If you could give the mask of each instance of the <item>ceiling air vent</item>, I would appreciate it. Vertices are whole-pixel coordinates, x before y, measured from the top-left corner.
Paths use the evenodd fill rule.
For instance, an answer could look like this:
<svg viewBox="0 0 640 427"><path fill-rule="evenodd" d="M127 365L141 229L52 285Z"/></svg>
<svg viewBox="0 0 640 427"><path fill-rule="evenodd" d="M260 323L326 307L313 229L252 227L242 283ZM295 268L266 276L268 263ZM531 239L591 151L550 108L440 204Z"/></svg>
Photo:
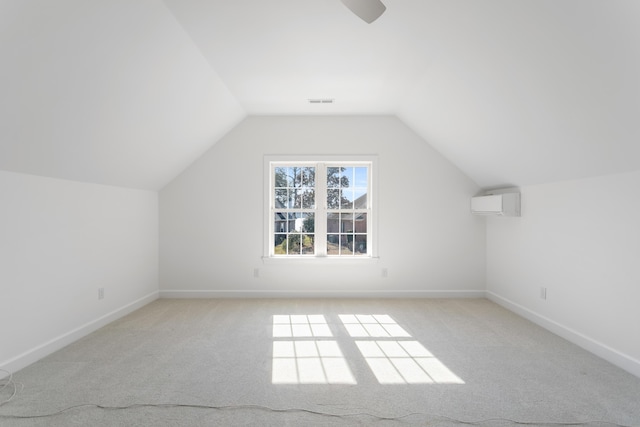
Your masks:
<svg viewBox="0 0 640 427"><path fill-rule="evenodd" d="M319 99L308 99L308 102L311 104L330 104L334 103L334 99L323 99L317 98Z"/></svg>

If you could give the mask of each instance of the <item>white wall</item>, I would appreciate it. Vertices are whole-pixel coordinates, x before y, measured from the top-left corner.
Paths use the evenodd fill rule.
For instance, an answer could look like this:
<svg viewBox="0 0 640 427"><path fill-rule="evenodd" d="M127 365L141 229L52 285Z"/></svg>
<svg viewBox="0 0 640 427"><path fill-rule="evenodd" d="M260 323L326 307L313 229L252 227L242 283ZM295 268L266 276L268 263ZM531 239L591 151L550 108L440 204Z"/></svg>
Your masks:
<svg viewBox="0 0 640 427"><path fill-rule="evenodd" d="M0 368L15 371L157 297L158 277L158 205L156 192L125 189L0 171L0 361ZM106 289L104 299L98 300L99 287Z"/></svg>
<svg viewBox="0 0 640 427"><path fill-rule="evenodd" d="M244 295L347 295L351 292L361 295L449 295L461 291L483 291L485 272L484 256L485 230L483 220L469 214L469 198L479 190L476 185L395 117L249 117L181 175L160 192L160 287L162 296L183 296L194 290L193 296ZM278 154L311 154L378 155L379 250L380 262L361 265L321 265L263 264L263 156ZM381 271L388 268L388 277L383 279ZM260 277L253 277L256 268Z"/></svg>
<svg viewBox="0 0 640 427"><path fill-rule="evenodd" d="M594 178L533 186L521 188L522 200L522 218L487 218L487 286L490 297L561 335L640 376L640 341L638 337L640 289L640 171ZM547 287L547 300L540 299L540 287Z"/></svg>

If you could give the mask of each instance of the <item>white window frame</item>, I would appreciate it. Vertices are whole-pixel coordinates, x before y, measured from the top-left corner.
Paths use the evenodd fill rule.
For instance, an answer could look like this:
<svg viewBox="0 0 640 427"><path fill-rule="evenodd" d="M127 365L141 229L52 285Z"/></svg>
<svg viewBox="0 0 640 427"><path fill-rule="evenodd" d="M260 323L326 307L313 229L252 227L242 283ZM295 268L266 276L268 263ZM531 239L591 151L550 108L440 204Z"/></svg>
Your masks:
<svg viewBox="0 0 640 427"><path fill-rule="evenodd" d="M313 263L330 262L346 263L350 262L359 263L378 261L377 196L378 185L377 180L377 156L370 155L335 156L319 155L269 155L264 157L264 235L263 262L309 262ZM316 206L313 210L315 214L315 253L311 255L274 255L274 212L279 209L275 208L274 189L274 168L287 165L306 166L316 166ZM367 219L367 255L330 255L326 253L327 224L326 219L328 210L325 197L318 195L326 195L326 167L334 166L368 166Z"/></svg>

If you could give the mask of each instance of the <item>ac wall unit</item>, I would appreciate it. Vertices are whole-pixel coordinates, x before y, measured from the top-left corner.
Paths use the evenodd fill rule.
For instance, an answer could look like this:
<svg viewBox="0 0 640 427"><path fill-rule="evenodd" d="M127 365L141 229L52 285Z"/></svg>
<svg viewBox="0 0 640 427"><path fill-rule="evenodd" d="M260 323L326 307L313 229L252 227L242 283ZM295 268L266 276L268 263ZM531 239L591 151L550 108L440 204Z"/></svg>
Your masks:
<svg viewBox="0 0 640 427"><path fill-rule="evenodd" d="M471 200L471 213L478 215L489 215L512 216L520 216L520 193L504 193L500 194L495 194L473 197Z"/></svg>

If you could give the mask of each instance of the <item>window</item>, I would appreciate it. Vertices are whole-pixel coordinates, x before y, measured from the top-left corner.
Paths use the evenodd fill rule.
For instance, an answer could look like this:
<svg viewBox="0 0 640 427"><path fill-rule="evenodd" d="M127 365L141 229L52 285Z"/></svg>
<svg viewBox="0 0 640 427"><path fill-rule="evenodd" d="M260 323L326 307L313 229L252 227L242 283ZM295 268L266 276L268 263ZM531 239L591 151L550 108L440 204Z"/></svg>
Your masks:
<svg viewBox="0 0 640 427"><path fill-rule="evenodd" d="M324 257L347 258L373 258L372 193L373 160L341 160L321 161L304 159L292 160L267 160L265 167L268 171L268 231L266 255L270 258L313 258Z"/></svg>

